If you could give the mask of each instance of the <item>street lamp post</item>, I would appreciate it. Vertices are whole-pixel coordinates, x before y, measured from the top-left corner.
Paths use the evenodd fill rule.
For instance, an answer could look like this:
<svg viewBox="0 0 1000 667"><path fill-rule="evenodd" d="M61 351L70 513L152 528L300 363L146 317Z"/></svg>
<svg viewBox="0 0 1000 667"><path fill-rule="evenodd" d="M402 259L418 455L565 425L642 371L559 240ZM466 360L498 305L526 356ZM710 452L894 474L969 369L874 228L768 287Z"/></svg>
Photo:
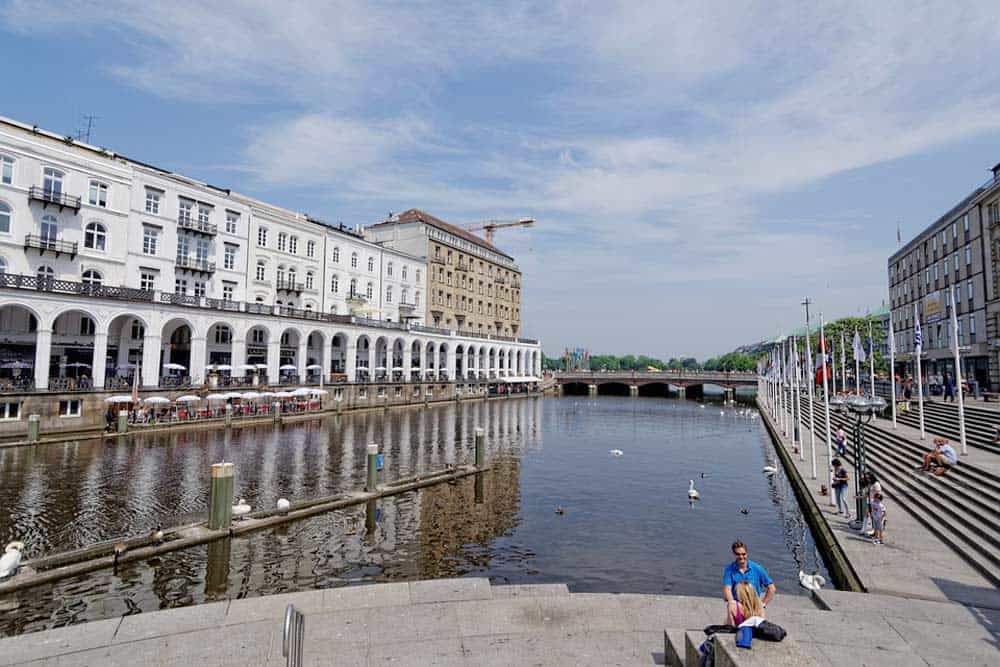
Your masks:
<svg viewBox="0 0 1000 667"><path fill-rule="evenodd" d="M854 463L856 503L856 521L859 528L864 522L864 518L867 512L867 498L862 488L862 477L866 469L866 454L864 438L865 426L872 421L875 415L883 411L887 406L886 401L879 396L868 397L860 395L855 395L846 400L846 405L849 411L855 416L854 441L853 453Z"/></svg>

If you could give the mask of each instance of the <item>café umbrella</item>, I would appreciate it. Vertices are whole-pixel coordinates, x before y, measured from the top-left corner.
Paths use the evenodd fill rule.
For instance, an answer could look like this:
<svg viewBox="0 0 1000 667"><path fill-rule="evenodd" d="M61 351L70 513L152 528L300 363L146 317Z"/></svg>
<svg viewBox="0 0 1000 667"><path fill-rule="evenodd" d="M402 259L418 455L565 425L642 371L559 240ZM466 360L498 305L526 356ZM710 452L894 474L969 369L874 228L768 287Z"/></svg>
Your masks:
<svg viewBox="0 0 1000 667"><path fill-rule="evenodd" d="M150 404L163 404L170 403L170 399L160 396L151 396L143 399L143 403Z"/></svg>
<svg viewBox="0 0 1000 667"><path fill-rule="evenodd" d="M175 402L183 403L196 402L200 401L202 399L195 395L186 395L175 398Z"/></svg>
<svg viewBox="0 0 1000 667"><path fill-rule="evenodd" d="M125 395L115 395L105 399L105 402L117 404L118 403L128 403L132 402L131 396Z"/></svg>

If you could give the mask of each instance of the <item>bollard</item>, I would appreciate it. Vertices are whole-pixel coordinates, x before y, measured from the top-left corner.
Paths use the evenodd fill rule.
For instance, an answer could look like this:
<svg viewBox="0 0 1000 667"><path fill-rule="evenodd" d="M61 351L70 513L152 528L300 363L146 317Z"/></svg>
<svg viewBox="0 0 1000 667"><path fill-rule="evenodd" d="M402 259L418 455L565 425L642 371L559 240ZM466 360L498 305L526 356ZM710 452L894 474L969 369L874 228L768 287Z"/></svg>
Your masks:
<svg viewBox="0 0 1000 667"><path fill-rule="evenodd" d="M211 464L211 478L210 501L208 528L212 530L229 529L231 520L234 486L234 464L229 462Z"/></svg>
<svg viewBox="0 0 1000 667"><path fill-rule="evenodd" d="M128 428L128 410L119 410L118 415L117 428L117 432L121 434L126 433Z"/></svg>
<svg viewBox="0 0 1000 667"><path fill-rule="evenodd" d="M372 443L367 446L367 478L365 490L369 492L373 492L377 490L377 482L378 472L377 468L378 460L378 450L379 448L377 444Z"/></svg>
<svg viewBox="0 0 1000 667"><path fill-rule="evenodd" d="M40 416L36 414L31 414L28 418L28 441L32 443L37 443L40 438Z"/></svg>
<svg viewBox="0 0 1000 667"><path fill-rule="evenodd" d="M227 537L223 539L209 542L207 546L207 555L205 585L205 592L207 600L225 600L230 572L231 548L231 539Z"/></svg>
<svg viewBox="0 0 1000 667"><path fill-rule="evenodd" d="M475 475L474 488L474 504L483 504L484 500L484 473L478 473Z"/></svg>
<svg viewBox="0 0 1000 667"><path fill-rule="evenodd" d="M485 434L485 430L481 427L477 427L475 430L475 434L474 438L475 442L475 464L477 468L481 468L484 466L485 458L485 448L484 444Z"/></svg>
<svg viewBox="0 0 1000 667"><path fill-rule="evenodd" d="M225 407L225 427L232 427L233 413L233 407L231 403L227 403Z"/></svg>
<svg viewBox="0 0 1000 667"><path fill-rule="evenodd" d="M281 402L274 402L272 405L272 418L274 423L280 423L281 419Z"/></svg>

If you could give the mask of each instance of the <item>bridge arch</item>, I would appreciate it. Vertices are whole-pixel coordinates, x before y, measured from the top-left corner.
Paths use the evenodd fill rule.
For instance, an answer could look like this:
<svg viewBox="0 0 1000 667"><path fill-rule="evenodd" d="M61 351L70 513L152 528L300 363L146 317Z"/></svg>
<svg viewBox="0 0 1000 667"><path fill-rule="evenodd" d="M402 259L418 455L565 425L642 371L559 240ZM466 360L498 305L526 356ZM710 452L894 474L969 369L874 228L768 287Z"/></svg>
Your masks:
<svg viewBox="0 0 1000 667"><path fill-rule="evenodd" d="M598 395L607 396L630 396L630 385L625 382L610 381L602 383L597 386Z"/></svg>
<svg viewBox="0 0 1000 667"><path fill-rule="evenodd" d="M582 382L570 381L572 382L567 382L561 385L563 395L584 396L589 395L589 386L587 382Z"/></svg>

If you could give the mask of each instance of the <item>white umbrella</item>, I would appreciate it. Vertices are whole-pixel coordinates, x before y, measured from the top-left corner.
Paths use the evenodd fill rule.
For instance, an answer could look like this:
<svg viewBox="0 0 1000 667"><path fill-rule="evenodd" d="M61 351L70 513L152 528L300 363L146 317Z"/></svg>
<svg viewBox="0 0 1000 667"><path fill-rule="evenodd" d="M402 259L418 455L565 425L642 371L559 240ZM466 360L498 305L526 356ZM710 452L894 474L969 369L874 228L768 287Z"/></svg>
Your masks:
<svg viewBox="0 0 1000 667"><path fill-rule="evenodd" d="M185 366L175 363L167 363L162 367L169 370L186 370Z"/></svg>
<svg viewBox="0 0 1000 667"><path fill-rule="evenodd" d="M241 370L257 370L258 366L254 364L242 364L237 367ZM266 365L263 366L266 368Z"/></svg>
<svg viewBox="0 0 1000 667"><path fill-rule="evenodd" d="M311 364L306 366L306 370L318 370L322 371L323 367L321 365L317 364Z"/></svg>
<svg viewBox="0 0 1000 667"><path fill-rule="evenodd" d="M105 399L105 402L112 403L128 403L132 402L131 396L125 395L115 395Z"/></svg>
<svg viewBox="0 0 1000 667"><path fill-rule="evenodd" d="M312 389L303 387L304 388L298 388L288 393L292 396L306 396L311 395L313 391Z"/></svg>
<svg viewBox="0 0 1000 667"><path fill-rule="evenodd" d="M90 368L90 365L82 362L73 362L65 364L65 367L70 368L70 367L75 368Z"/></svg>
<svg viewBox="0 0 1000 667"><path fill-rule="evenodd" d="M154 396L143 399L143 402L149 404L162 404L172 402L168 398L160 396Z"/></svg>
<svg viewBox="0 0 1000 667"><path fill-rule="evenodd" d="M387 368L383 366L379 366L374 369L377 371L385 371L386 369Z"/></svg>
<svg viewBox="0 0 1000 667"><path fill-rule="evenodd" d="M293 393L291 392L287 392L281 391L283 392L276 392L272 395L277 398L290 398L294 397Z"/></svg>
<svg viewBox="0 0 1000 667"><path fill-rule="evenodd" d="M121 369L132 369L136 368L136 365L132 363L127 363L123 364L119 364L116 368Z"/></svg>
<svg viewBox="0 0 1000 667"><path fill-rule="evenodd" d="M311 389L310 391L311 395L318 396L326 395L329 393L327 390L321 389Z"/></svg>
<svg viewBox="0 0 1000 667"><path fill-rule="evenodd" d="M185 395L179 397L175 399L175 402L185 403L192 402L198 402L202 399L198 396L194 395Z"/></svg>
<svg viewBox="0 0 1000 667"><path fill-rule="evenodd" d="M262 370L267 370L268 368L268 364L256 364L253 366L257 369Z"/></svg>
<svg viewBox="0 0 1000 667"><path fill-rule="evenodd" d="M392 367L393 372L394 371L402 371L403 369L403 367L399 366L396 366Z"/></svg>
<svg viewBox="0 0 1000 667"><path fill-rule="evenodd" d="M290 370L294 371L298 368L294 365L290 364L287 364L279 366L279 370L282 371L286 371Z"/></svg>
<svg viewBox="0 0 1000 667"><path fill-rule="evenodd" d="M232 366L227 364L219 364L215 365L215 370L226 371L230 371L232 370Z"/></svg>
<svg viewBox="0 0 1000 667"><path fill-rule="evenodd" d="M240 395L241 398L247 400L252 400L261 398L262 394L258 392L249 391L244 393Z"/></svg>
<svg viewBox="0 0 1000 667"><path fill-rule="evenodd" d="M418 365L414 365L412 366L411 367L411 371L420 371L421 369L422 368Z"/></svg>
<svg viewBox="0 0 1000 667"><path fill-rule="evenodd" d="M206 397L206 400L211 401L223 401L229 398L229 393L223 393L221 394L213 394Z"/></svg>

